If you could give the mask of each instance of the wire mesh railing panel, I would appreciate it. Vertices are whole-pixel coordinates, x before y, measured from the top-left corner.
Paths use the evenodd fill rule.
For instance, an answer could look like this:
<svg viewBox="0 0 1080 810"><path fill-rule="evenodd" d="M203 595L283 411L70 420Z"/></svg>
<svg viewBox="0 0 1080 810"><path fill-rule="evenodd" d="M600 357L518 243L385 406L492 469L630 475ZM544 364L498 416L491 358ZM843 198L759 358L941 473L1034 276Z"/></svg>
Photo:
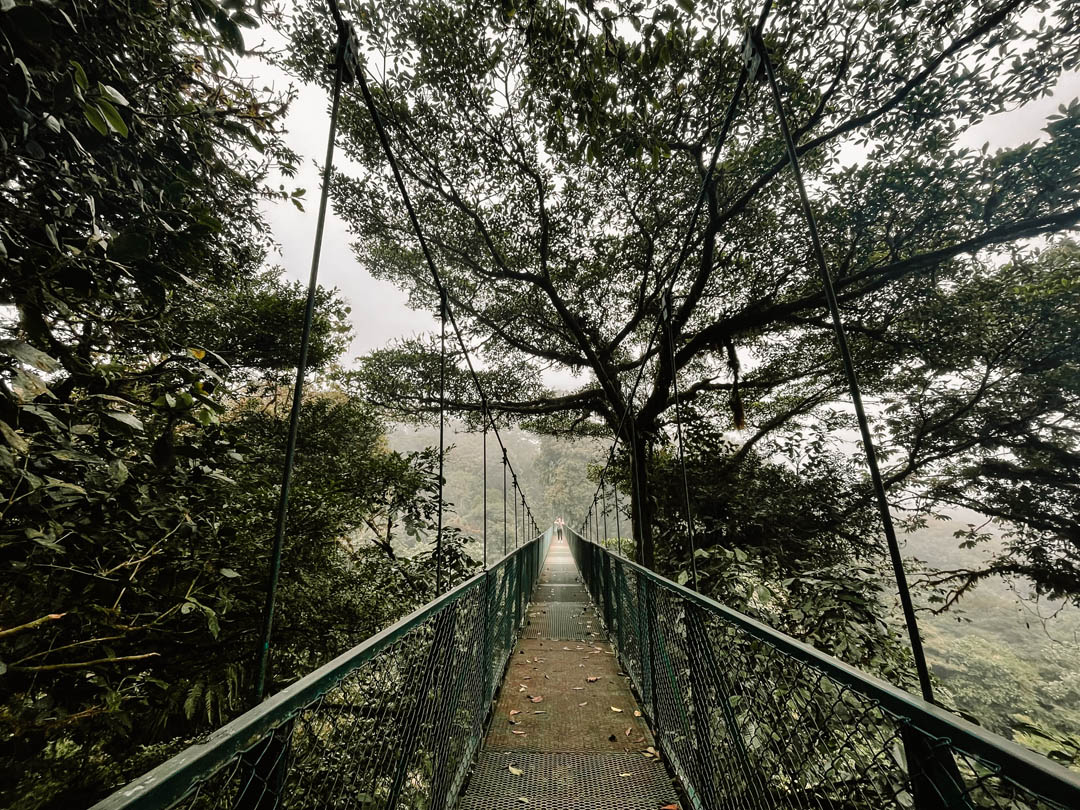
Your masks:
<svg viewBox="0 0 1080 810"><path fill-rule="evenodd" d="M188 810L355 810L452 807L481 742L491 702L526 612L526 606L551 539L548 531L480 574L276 695L191 748L95 805L95 810L184 808Z"/></svg>
<svg viewBox="0 0 1080 810"><path fill-rule="evenodd" d="M637 691L659 747L695 808L794 810L982 810L1063 810L1080 807L1080 777L1060 766L645 569L571 532L570 547L622 664Z"/></svg>

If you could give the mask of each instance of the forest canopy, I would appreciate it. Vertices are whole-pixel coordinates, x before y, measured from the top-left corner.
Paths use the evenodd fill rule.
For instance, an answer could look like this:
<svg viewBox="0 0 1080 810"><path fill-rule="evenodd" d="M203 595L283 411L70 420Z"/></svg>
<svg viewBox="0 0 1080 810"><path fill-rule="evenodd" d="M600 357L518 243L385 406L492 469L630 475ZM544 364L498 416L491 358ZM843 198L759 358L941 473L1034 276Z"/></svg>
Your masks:
<svg viewBox="0 0 1080 810"><path fill-rule="evenodd" d="M340 5L360 40L363 68L496 422L529 463L520 472L541 518L581 519L598 480L628 508L600 537L681 583L698 573L702 591L866 671L911 688L911 656L898 630L878 520L804 218L767 84L745 78L743 36L762 10L759 2L347 0ZM335 29L324 2L304 0L282 11L246 1L3 0L0 12L0 390L0 806L52 810L103 795L249 707L305 291L275 265L265 206L306 204L294 181L303 160L284 137L294 95L245 77L240 58L260 55L319 92L330 90ZM919 609L948 616L1002 577L1031 584L1033 598L1080 606L1080 101L1063 98L1032 141L997 149L964 145L993 116L1026 109L1080 69L1080 4L1031 0L851 3L773 3L762 30L810 192L896 518L914 532L959 508L979 519L935 544L988 551L925 574ZM456 447L469 486L447 486L459 513L448 520L440 559L428 541L448 510L432 436L403 437L398 423L431 424L440 412L438 335L407 336L352 362L345 356L356 319L338 290L318 287L275 627L270 686L280 688L432 598L437 567L459 582L479 567L478 536L499 537L484 508L500 498L498 457L484 465L474 434ZM960 681L947 700L995 730L1080 763L1080 689L1067 665L1077 646L1039 645L1037 659L990 657L985 639L957 644L934 623L928 638ZM438 312L440 300L360 92L344 92L331 201L365 270L398 286L418 312ZM446 388L453 425L478 428L483 406L461 350L451 347ZM283 53L251 53L261 25L287 38ZM574 375L572 390L555 391L543 381L549 371ZM730 108L732 125L709 168ZM996 671L1006 686L979 689Z"/></svg>
<svg viewBox="0 0 1080 810"><path fill-rule="evenodd" d="M501 418L553 433L621 433L643 562L660 562L647 460L672 441L675 375L684 405L713 432L745 427L723 468L770 456L797 434L853 428L844 378L770 92L760 79L742 86L743 37L760 13L759 3L685 4L630 2L488 4L465 2L344 5L362 43L374 98L467 340L481 359L492 408ZM1038 140L996 150L963 146L964 135L991 117L1042 98L1080 65L1080 26L1076 4L1004 0L994 3L778 3L762 30L800 157L865 397L872 401L886 484L912 526L951 505L975 508L1003 522L1011 542L984 570L957 573L958 593L983 577L1005 572L1031 577L1046 594L1080 596L1080 527L1077 523L1077 247L1066 239L1080 221L1080 100L1065 101L1046 121ZM354 235L356 256L376 276L398 283L418 309L437 310L438 298L360 94L345 95L342 140L351 165L334 176L334 204ZM434 411L437 403L424 383L438 362L437 342L420 335L370 354L353 376L357 391L408 419ZM326 83L316 57L334 36L321 4L309 3L289 26L292 68L308 81ZM448 390L459 413L475 414L481 404L456 355ZM541 383L543 370L553 368L582 374L575 390L554 393ZM849 486L850 508L834 509L836 530L872 495L858 475ZM671 348L656 335L665 290L672 289ZM710 176L709 159L733 102L733 123ZM842 465L845 449L822 443L821 450Z"/></svg>

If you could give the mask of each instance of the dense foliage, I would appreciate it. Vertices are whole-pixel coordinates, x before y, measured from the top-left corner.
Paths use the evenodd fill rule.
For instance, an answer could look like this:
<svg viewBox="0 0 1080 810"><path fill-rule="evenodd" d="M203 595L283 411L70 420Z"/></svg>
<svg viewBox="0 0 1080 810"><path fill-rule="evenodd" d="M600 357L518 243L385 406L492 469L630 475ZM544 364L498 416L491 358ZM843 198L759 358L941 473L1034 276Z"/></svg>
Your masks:
<svg viewBox="0 0 1080 810"><path fill-rule="evenodd" d="M274 96L236 78L235 57L244 50L241 28L257 22L242 2L4 3L0 12L0 70L6 91L0 123L0 679L0 806L66 809L100 795L250 705L289 398L282 384L296 362L303 292L268 268L261 200L303 201L303 192L268 189L270 171L289 177L298 159L282 145L280 125L289 96ZM272 683L277 687L318 665L430 597L433 566L430 552L402 560L393 551L398 534L429 532L438 509L432 453L397 454L387 448L382 420L373 408L333 388L325 374L322 388L305 399L272 658ZM347 308L335 292L321 290L313 337L311 368L329 371L348 342ZM458 542L448 543L448 565L458 576L472 569ZM381 546L359 539L370 522L393 523Z"/></svg>
<svg viewBox="0 0 1080 810"><path fill-rule="evenodd" d="M632 410L634 474L645 484L645 460L671 424L672 378L677 373L685 400L749 426L741 441L756 446L805 422L828 423L828 405L848 396L767 85L752 82L743 97L683 263L678 259L710 153L740 75L742 35L758 13L759 2L675 4L665 2L346 3L363 41L371 87L467 337L482 354L485 378L500 413L549 431L617 430L639 370L645 373ZM879 425L894 498L910 496L923 514L950 502L980 505L1017 530L998 568L1022 569L1050 592L1080 594L1074 492L1076 463L1075 250L1065 245L1039 258L1031 238L1067 232L1079 222L1080 102L1063 104L1037 141L997 151L965 148L960 140L978 123L1048 94L1060 76L1079 67L1080 37L1076 3L1002 2L775 3L763 32L799 148L866 393L888 410ZM357 237L356 253L376 275L397 282L419 307L434 308L437 300L365 108L352 97L345 108L345 148L354 165L335 180L335 203ZM373 398L407 413L431 409L432 341L420 336L374 354L358 375ZM321 80L313 66L332 34L318 4L310 4L292 22L293 66L306 80ZM663 339L651 340L667 284L674 284L674 362ZM586 372L578 389L555 397L539 381L546 366ZM634 503L643 561L654 559L649 503ZM476 411L476 396L452 374L450 389L463 412Z"/></svg>

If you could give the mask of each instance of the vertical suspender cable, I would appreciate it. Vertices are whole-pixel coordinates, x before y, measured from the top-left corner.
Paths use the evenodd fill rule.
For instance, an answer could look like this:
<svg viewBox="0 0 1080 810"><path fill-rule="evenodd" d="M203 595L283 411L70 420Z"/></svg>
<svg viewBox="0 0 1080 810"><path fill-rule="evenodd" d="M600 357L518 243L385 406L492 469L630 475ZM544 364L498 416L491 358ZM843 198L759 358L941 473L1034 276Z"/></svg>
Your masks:
<svg viewBox="0 0 1080 810"><path fill-rule="evenodd" d="M487 436L488 428L486 419L487 417L486 404L484 410L484 422L482 438L483 472L482 478L483 496L483 529L482 533L483 551L483 567L486 571L488 564L488 550L487 539L488 517L487 502L488 498L487 485Z"/></svg>
<svg viewBox="0 0 1080 810"><path fill-rule="evenodd" d="M662 316L667 324L667 340L672 371L672 384L675 403L676 427L679 463L681 468L687 524L688 548L691 567L693 590L699 591L693 518L684 451L684 443L681 425L681 406L678 385L678 374L675 361L672 296L669 289L665 294Z"/></svg>
<svg viewBox="0 0 1080 810"><path fill-rule="evenodd" d="M613 490L617 539L617 546L619 555L622 555L621 529L620 520L620 510L618 498L618 488L616 482L613 486Z"/></svg>
<svg viewBox="0 0 1080 810"><path fill-rule="evenodd" d="M299 428L303 391L316 298L318 277L333 161L342 84L346 70L347 49L350 43L349 31L338 16L338 40L336 48L335 71L326 154L322 178L322 185L300 344L299 356L290 411L284 466L279 494L263 618L263 625L259 644L255 688L255 700L262 700L265 690L276 595L279 580L290 493Z"/></svg>
<svg viewBox="0 0 1080 810"><path fill-rule="evenodd" d="M515 520L514 531L514 549L518 549L518 492L519 492L516 474L512 477L514 497L514 516Z"/></svg>
<svg viewBox="0 0 1080 810"><path fill-rule="evenodd" d="M508 536L507 494L507 467L508 463L506 450L504 446L502 449L503 479L503 520L504 536L503 551L504 557L508 552L507 546Z"/></svg>
<svg viewBox="0 0 1080 810"><path fill-rule="evenodd" d="M601 477L601 494L603 514L604 536L605 542L609 536L607 518L608 512L606 502L606 488L604 485L604 479Z"/></svg>
<svg viewBox="0 0 1080 810"><path fill-rule="evenodd" d="M445 291L440 290L440 372L439 395L439 426L438 501L438 512L436 546L436 595L442 594L442 551L444 508L444 500L443 496L444 480L445 442L444 438L445 424L446 334L446 322L447 304Z"/></svg>
<svg viewBox="0 0 1080 810"><path fill-rule="evenodd" d="M862 400L860 387L844 328L835 290L823 250L816 222L803 179L796 146L789 127L774 69L760 34L752 35L752 43L765 69L807 225L816 263L821 276L825 294L857 419L878 508L888 547L923 696L929 702L934 702L932 686L890 509L884 484L877 462L875 447Z"/></svg>

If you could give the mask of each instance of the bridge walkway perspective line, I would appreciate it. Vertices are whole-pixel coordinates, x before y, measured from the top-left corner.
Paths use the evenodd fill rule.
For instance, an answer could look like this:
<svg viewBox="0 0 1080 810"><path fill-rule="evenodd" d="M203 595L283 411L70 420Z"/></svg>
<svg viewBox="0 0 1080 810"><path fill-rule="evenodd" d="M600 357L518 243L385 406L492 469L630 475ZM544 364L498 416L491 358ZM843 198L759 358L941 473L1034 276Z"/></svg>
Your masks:
<svg viewBox="0 0 1080 810"><path fill-rule="evenodd" d="M659 758L655 742L630 689L628 675L621 670L612 646L605 641L593 604L571 554L565 535L556 533L532 597L526 625L512 655L484 742L458 807L462 810L499 810L503 808L528 808L536 810L654 810L668 806L681 807L672 780Z"/></svg>

